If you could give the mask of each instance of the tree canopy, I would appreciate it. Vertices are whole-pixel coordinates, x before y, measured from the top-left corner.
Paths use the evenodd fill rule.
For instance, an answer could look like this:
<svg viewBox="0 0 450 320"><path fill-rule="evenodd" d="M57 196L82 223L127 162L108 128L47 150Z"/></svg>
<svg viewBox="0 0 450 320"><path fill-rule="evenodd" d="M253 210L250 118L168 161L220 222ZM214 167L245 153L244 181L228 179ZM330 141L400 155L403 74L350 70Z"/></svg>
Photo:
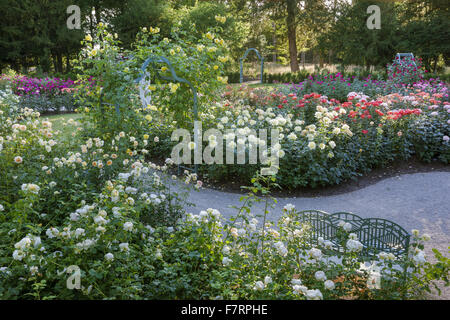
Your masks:
<svg viewBox="0 0 450 320"><path fill-rule="evenodd" d="M76 1L62 0L58 1L44 0L1 0L0 10L3 14L0 23L0 68L8 67L25 73L32 65L42 72L67 73L72 71L71 60L77 57L80 49L80 40L94 29L96 24L101 21L107 23L118 36L124 48L131 46L139 30L143 27L159 27L164 36L170 37L170 29L176 25L198 36L210 26L216 24L215 15L227 16L221 36L227 43L235 60L249 47L255 47L265 55L266 61L288 62L293 72L298 70L302 51L313 53L315 63L331 62L345 65L382 66L391 61L397 52L412 52L422 58L426 67L434 71L449 62L450 40L450 16L447 0L407 0L401 1L369 0L244 0L224 1L174 0L80 0ZM81 10L81 30L69 30L66 25L67 16L66 9L71 4L77 4ZM367 7L375 4L381 8L381 29L369 29L366 24L368 16Z"/></svg>

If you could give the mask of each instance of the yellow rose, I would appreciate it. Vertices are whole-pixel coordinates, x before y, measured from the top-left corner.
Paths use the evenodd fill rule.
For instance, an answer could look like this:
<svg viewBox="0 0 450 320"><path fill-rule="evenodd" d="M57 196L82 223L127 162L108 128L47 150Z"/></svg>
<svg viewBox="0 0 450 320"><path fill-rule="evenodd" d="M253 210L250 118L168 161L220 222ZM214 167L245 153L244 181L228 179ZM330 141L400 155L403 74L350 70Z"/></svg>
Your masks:
<svg viewBox="0 0 450 320"><path fill-rule="evenodd" d="M227 84L228 80L228 77L223 77L219 76L218 75L217 80L225 84Z"/></svg>
<svg viewBox="0 0 450 320"><path fill-rule="evenodd" d="M148 134L144 134L143 137L145 140L148 140L149 136Z"/></svg>
<svg viewBox="0 0 450 320"><path fill-rule="evenodd" d="M90 42L91 41L93 40L91 36L92 35L86 35L85 40Z"/></svg>
<svg viewBox="0 0 450 320"><path fill-rule="evenodd" d="M216 21L223 23L225 23L227 19L225 16L216 15L215 18Z"/></svg>
<svg viewBox="0 0 450 320"><path fill-rule="evenodd" d="M213 69L216 70L219 68L217 65L214 65Z"/></svg>
<svg viewBox="0 0 450 320"><path fill-rule="evenodd" d="M157 26L156 28L150 27L150 32L154 34L159 33L160 30Z"/></svg>
<svg viewBox="0 0 450 320"><path fill-rule="evenodd" d="M218 60L223 63L227 62L229 58L225 56L220 56L219 55Z"/></svg>
<svg viewBox="0 0 450 320"><path fill-rule="evenodd" d="M169 86L172 93L175 93L180 85L181 84L177 84L169 83Z"/></svg>
<svg viewBox="0 0 450 320"><path fill-rule="evenodd" d="M146 115L145 118L147 120L150 122L152 121L152 119L151 115Z"/></svg>

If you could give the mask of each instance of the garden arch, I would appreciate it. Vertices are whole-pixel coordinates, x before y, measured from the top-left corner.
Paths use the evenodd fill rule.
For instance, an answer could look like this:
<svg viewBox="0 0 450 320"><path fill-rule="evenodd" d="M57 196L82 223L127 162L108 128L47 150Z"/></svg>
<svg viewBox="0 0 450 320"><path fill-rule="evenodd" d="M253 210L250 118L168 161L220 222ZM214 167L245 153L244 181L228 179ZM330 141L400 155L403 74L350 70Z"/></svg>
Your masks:
<svg viewBox="0 0 450 320"><path fill-rule="evenodd" d="M135 81L141 84L149 74L146 70L149 65L151 65L153 71L155 71L156 77L163 80L183 83L187 84L190 88L192 92L193 96L193 107L194 121L198 121L198 113L197 109L198 103L197 92L195 88L191 82L185 79L178 77L172 65L168 59L164 57L158 56L152 56L146 59L141 68L141 73L140 77ZM160 70L156 67L156 63L164 63L167 65L171 75L169 76L164 76L160 74Z"/></svg>
<svg viewBox="0 0 450 320"><path fill-rule="evenodd" d="M261 70L260 81L261 85L263 83L264 65L264 59L260 54L257 49L253 48L250 48L246 50L243 56L239 59L240 63L240 83L243 83L243 62L247 56L250 51L254 51L261 62Z"/></svg>
<svg viewBox="0 0 450 320"><path fill-rule="evenodd" d="M409 58L414 59L414 57L413 53L397 53L395 58L395 62L396 60L401 66L402 62L402 58L407 57L411 57ZM415 67L416 65L416 64L414 60L412 60L412 64L413 63Z"/></svg>
<svg viewBox="0 0 450 320"><path fill-rule="evenodd" d="M190 88L192 92L193 98L193 105L194 127L195 129L195 122L198 121L198 102L197 91L191 82L183 78L178 77L170 61L166 57L158 56L151 56L146 59L141 68L141 72L140 76L135 80L140 86L140 92L144 97L144 102L151 101L151 97L146 97L145 95L146 89L141 87L146 84L145 79L147 77L151 74L145 70L150 66L155 73L156 77L166 81L183 83L187 84ZM160 74L160 69L155 65L158 63L163 63L167 65L171 76L165 76ZM197 173L198 169L198 165L194 164L194 169L184 166L178 165L178 173L180 173L182 169L186 169ZM194 138L195 148L199 147L199 141L201 141L198 131L194 129Z"/></svg>

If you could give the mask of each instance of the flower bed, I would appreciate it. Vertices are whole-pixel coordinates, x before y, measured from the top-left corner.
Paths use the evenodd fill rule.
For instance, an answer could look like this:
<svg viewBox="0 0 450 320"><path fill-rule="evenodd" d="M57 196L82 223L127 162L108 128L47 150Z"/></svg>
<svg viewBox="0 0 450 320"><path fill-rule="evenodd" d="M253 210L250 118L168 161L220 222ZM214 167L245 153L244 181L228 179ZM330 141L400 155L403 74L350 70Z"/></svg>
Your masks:
<svg viewBox="0 0 450 320"><path fill-rule="evenodd" d="M41 78L32 78L25 76L17 76L9 80L14 94L18 96L22 107L29 108L41 113L73 112L76 107L76 103L73 94L76 89L76 84L72 79L65 80L58 78Z"/></svg>
<svg viewBox="0 0 450 320"><path fill-rule="evenodd" d="M295 188L299 186L321 186L337 184L365 173L376 167L381 167L395 160L407 159L414 154L424 161L438 159L444 163L449 163L450 147L448 140L450 133L450 109L448 99L447 87L440 85L429 90L421 90L415 85L408 94L397 93L371 98L361 93L349 92L345 103L315 92L299 96L295 88L291 90L277 90L253 89L242 87L236 90L229 88L223 93L223 100L210 109L210 115L205 116L209 125L220 130L236 129L248 134L259 129L278 129L281 133L279 146L274 150L280 157L278 183L286 188ZM212 179L223 180L231 176L251 178L260 167L256 165L206 165L204 170ZM249 152L246 139L238 141L246 145L246 152ZM255 137L248 136L248 142Z"/></svg>
<svg viewBox="0 0 450 320"><path fill-rule="evenodd" d="M433 279L448 281L449 260L435 250L436 263L427 262L423 242L430 237L413 231L413 241L402 259L382 251L370 261L364 261L360 254L363 245L345 223L339 224L338 237L343 253L336 255L331 239L320 238L316 244L309 241L312 231L310 224L299 222L299 214L292 205L286 206L280 219L269 222L270 191L278 183L286 187L326 185L339 183L390 161L406 158L415 152L425 160L438 158L447 164L449 159L449 105L446 86L419 84L404 87L400 92L369 97L362 92L345 92L345 102L316 92L301 94L295 88L269 89L227 88L219 99L212 90L225 80L219 71L227 59L224 42L211 31L195 43L182 41L174 34L180 45L163 39L165 46L158 46L158 29L143 30L139 37L138 60L124 59L113 35L100 25L98 37L105 40L98 49L90 36L85 39L86 80L93 76L100 80L95 83L81 82L77 93L80 104L81 122L70 120L64 124L74 129L69 137L63 137L40 113L28 108L19 108L11 90L2 91L0 108L0 299L381 299L414 298L431 288ZM210 208L195 215L186 213L186 195L179 186L202 187L197 175L186 171L184 177L170 176L168 169L174 162L169 158L160 166L147 161L150 156L166 157L175 142L170 140L172 132L183 125L188 128L192 115L179 122L178 110L191 105L189 88L160 81L149 87L155 105L141 106L134 81L140 62L154 52L187 63L175 71L198 84L202 96L199 114L205 128L240 130L247 137L240 140L233 136L234 147L252 141L261 144L260 138L251 135L252 129L278 129L281 133L280 142L269 151L281 158L279 175L266 177L257 174L261 165L219 165L201 166L202 173L219 179L248 178L249 190L235 216L225 220L219 210ZM192 52L202 61L220 61L211 70L210 63L189 65L185 60L186 52ZM265 212L252 212L252 203L265 201ZM205 75L205 79L195 78L194 70ZM218 141L208 136L204 146ZM427 123L433 123L434 130L428 130Z"/></svg>

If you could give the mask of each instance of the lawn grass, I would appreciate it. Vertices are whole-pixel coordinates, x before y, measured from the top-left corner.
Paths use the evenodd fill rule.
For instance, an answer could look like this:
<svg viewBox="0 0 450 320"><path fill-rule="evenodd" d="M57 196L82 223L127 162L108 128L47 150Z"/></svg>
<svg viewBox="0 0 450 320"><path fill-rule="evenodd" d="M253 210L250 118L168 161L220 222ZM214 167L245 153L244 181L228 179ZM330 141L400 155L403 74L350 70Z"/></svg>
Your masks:
<svg viewBox="0 0 450 320"><path fill-rule="evenodd" d="M66 138L70 139L70 137L74 129L74 127L66 124L68 120L72 119L76 121L81 119L82 115L81 114L73 113L69 113L67 114L61 114L45 116L42 116L43 119L48 119L52 124L52 128L57 131L61 131L62 138Z"/></svg>
<svg viewBox="0 0 450 320"><path fill-rule="evenodd" d="M248 83L244 82L243 84L249 86L247 87L256 88L263 87L265 88L274 87L274 88L283 86L283 84L279 83L264 83L262 84L258 82L259 83ZM238 87L242 85L239 83L232 83L234 84L229 84L234 87Z"/></svg>

